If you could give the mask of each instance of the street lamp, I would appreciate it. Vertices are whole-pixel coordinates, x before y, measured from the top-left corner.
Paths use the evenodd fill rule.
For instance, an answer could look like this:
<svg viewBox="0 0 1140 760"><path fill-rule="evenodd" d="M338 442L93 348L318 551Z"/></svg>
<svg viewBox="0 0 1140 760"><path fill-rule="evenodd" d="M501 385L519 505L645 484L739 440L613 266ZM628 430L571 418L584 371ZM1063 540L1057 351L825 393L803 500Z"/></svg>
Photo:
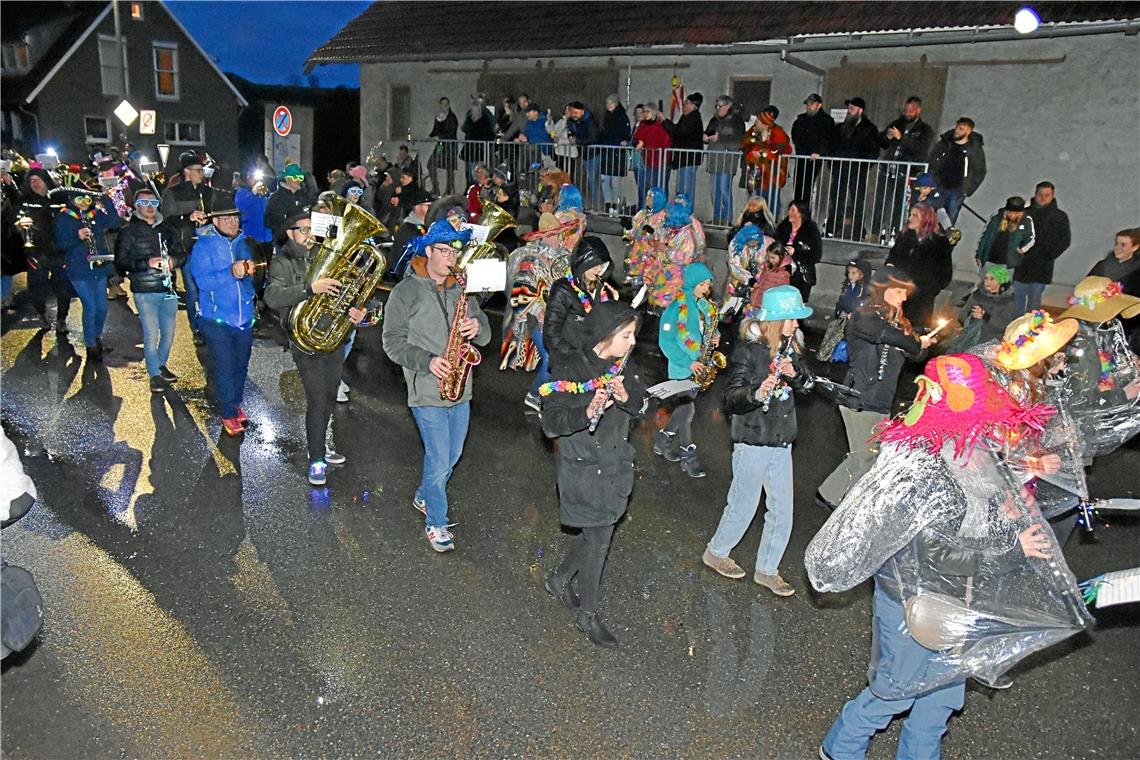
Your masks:
<svg viewBox="0 0 1140 760"><path fill-rule="evenodd" d="M1027 6L1017 11L1014 18L1014 29L1021 34L1029 34L1035 31L1039 27L1040 21L1039 15L1031 8Z"/></svg>

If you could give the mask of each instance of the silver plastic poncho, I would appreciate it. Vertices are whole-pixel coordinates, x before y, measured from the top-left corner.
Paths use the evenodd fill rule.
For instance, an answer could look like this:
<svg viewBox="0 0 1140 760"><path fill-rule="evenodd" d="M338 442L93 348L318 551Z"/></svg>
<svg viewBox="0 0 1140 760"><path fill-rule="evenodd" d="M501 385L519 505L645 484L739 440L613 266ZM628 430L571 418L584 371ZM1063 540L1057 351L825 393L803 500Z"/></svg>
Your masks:
<svg viewBox="0 0 1140 760"><path fill-rule="evenodd" d="M1131 400L1126 397L1124 387L1138 378L1138 371L1119 320L1115 319L1101 325L1081 322L1078 333L1066 348L1068 366L1062 391L1062 402L1078 422L1088 458L1105 455L1115 450L1140 431L1140 398Z"/></svg>
<svg viewBox="0 0 1140 760"><path fill-rule="evenodd" d="M529 338L528 317L532 316L539 322L543 321L547 293L554 282L570 273L569 256L565 249L551 245L544 239L537 239L515 250L508 258L506 280L510 285L507 308L504 315L503 334L504 340L500 369L516 369L533 370L540 359Z"/></svg>
<svg viewBox="0 0 1140 760"><path fill-rule="evenodd" d="M805 563L812 585L819 591L845 591L874 576L881 589L904 606L907 633L929 652L929 665L907 683L895 684L887 698L911 697L971 677L990 684L1018 661L1081 630L1091 622L1073 576L1039 510L1025 494L1020 478L991 450L979 445L961 461L952 459L953 445L950 441L939 454L901 444L885 444L875 466L851 490L807 548ZM1049 560L1025 557L1018 536L1036 524ZM871 668L873 674L885 663L876 638Z"/></svg>

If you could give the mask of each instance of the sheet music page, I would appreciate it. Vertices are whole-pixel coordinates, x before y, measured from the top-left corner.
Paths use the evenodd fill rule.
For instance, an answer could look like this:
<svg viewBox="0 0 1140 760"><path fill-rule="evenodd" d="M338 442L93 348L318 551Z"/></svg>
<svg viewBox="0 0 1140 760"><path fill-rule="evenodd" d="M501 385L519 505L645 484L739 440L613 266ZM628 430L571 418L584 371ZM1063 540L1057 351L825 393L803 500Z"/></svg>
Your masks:
<svg viewBox="0 0 1140 760"><path fill-rule="evenodd" d="M466 268L467 281L466 286L466 293L494 292L504 291L506 287L506 262L496 259L481 259L469 263Z"/></svg>
<svg viewBox="0 0 1140 760"><path fill-rule="evenodd" d="M339 217L330 214L319 212L311 214L310 221L312 234L316 237L327 237L329 226L335 226Z"/></svg>
<svg viewBox="0 0 1140 760"><path fill-rule="evenodd" d="M486 242L490 230L490 226L468 223L463 223L460 228L472 230L471 243L478 244Z"/></svg>
<svg viewBox="0 0 1140 760"><path fill-rule="evenodd" d="M1098 608L1124 603L1140 601L1140 567L1131 569L1106 573L1097 591L1096 603Z"/></svg>
<svg viewBox="0 0 1140 760"><path fill-rule="evenodd" d="M682 379L678 380L669 380L650 387L646 390L649 395L659 399L664 399L682 393L690 391L698 387L696 383L688 379Z"/></svg>

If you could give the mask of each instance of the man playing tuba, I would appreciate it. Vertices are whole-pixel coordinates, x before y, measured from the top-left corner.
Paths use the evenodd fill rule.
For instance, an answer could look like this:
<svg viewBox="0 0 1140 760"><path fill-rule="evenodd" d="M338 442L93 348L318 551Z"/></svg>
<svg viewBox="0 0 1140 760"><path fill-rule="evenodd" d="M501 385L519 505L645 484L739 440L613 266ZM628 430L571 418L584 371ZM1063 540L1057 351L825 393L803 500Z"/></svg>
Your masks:
<svg viewBox="0 0 1140 760"><path fill-rule="evenodd" d="M492 337L489 324L476 299L465 294L455 259L470 239L470 229L457 230L446 218L434 222L425 235L412 245L426 254L411 260L410 273L394 287L387 302L383 330L383 347L389 358L404 368L409 404L425 449L422 479L413 499L413 506L425 516L425 534L433 550L442 553L455 549L453 536L448 528L448 506L446 488L453 468L461 456L468 428L472 383L470 374L461 375L479 360L471 357L470 342L485 347Z"/></svg>

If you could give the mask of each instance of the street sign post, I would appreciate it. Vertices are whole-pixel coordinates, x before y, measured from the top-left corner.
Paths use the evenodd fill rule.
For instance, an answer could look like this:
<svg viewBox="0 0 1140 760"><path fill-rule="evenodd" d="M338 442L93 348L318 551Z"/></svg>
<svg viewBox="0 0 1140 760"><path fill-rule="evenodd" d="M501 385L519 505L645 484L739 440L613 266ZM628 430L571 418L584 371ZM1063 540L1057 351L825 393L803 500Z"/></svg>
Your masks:
<svg viewBox="0 0 1140 760"><path fill-rule="evenodd" d="M293 124L291 112L286 106L278 106L275 110L272 117L273 127L277 135L284 137L289 135Z"/></svg>

